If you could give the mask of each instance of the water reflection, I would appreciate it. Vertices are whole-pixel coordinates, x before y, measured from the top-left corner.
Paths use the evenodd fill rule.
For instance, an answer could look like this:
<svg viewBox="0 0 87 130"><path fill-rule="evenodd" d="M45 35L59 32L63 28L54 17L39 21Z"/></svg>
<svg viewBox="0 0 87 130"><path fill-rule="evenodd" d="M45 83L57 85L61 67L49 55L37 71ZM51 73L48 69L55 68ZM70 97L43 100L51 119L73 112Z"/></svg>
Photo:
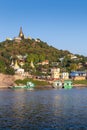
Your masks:
<svg viewBox="0 0 87 130"><path fill-rule="evenodd" d="M80 89L64 90L46 90L26 91L20 91L4 90L0 91L0 129L8 128L9 129L19 129L24 128L22 129L39 130L66 130L87 129L87 90L85 87L84 89Z"/></svg>

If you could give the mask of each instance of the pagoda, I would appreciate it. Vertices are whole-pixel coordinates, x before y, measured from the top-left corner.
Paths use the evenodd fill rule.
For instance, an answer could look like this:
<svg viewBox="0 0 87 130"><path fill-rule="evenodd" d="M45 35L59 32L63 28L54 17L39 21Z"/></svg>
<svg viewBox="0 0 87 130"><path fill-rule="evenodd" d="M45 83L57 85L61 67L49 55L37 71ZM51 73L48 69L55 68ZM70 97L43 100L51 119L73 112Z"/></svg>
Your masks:
<svg viewBox="0 0 87 130"><path fill-rule="evenodd" d="M22 27L20 27L19 37L22 39L24 39L24 35L22 29Z"/></svg>
<svg viewBox="0 0 87 130"><path fill-rule="evenodd" d="M16 70L20 68L16 59L14 66L15 71Z"/></svg>

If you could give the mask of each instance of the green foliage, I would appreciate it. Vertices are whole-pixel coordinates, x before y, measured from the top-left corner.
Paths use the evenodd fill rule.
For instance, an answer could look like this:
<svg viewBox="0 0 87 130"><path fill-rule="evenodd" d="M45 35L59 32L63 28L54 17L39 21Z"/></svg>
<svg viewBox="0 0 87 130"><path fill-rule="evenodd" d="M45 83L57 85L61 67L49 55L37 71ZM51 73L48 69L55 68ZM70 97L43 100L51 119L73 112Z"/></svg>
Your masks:
<svg viewBox="0 0 87 130"><path fill-rule="evenodd" d="M37 39L41 41L39 42L35 41L35 39L21 39L23 40L19 43L15 42L15 40L9 41L11 40L7 40L5 41L0 43L0 72L7 73L15 73L11 71L14 71L10 69L7 70L6 68L11 65L10 64L11 60L10 57L13 57L13 59L17 59L17 55L23 55L27 54L28 55L25 61L25 63L23 67L25 70L26 71L31 71L31 69L32 69L30 65L31 61L33 61L35 67L35 69L36 67L38 71L40 67L41 67L41 69L45 67L41 66L39 66L38 68L37 63L40 62L41 62L45 60L49 60L50 65L48 66L51 67L53 62L58 63L57 67L64 68L61 70L66 70L70 71L70 69L73 70L77 70L76 65L81 62L83 64L83 68L80 69L87 69L87 67L85 67L85 62L87 62L87 57L82 56L78 55L76 55L78 58L78 60L71 60L70 55L71 53L69 51L65 50L66 51L62 50L59 50L53 47L48 45L47 43L42 41L39 39ZM61 61L58 59L63 58L63 60ZM35 72L38 73L37 71Z"/></svg>
<svg viewBox="0 0 87 130"><path fill-rule="evenodd" d="M32 63L30 62L33 61L35 63L39 62L39 56L36 54L32 53L30 54L29 54L26 60L28 63Z"/></svg>
<svg viewBox="0 0 87 130"><path fill-rule="evenodd" d="M12 75L16 74L15 73L14 69L10 67L9 67L5 69L5 74Z"/></svg>
<svg viewBox="0 0 87 130"><path fill-rule="evenodd" d="M0 73L3 72L1 73L5 73L5 68L6 66L4 61L0 60Z"/></svg>
<svg viewBox="0 0 87 130"><path fill-rule="evenodd" d="M87 80L75 80L74 79L73 84L82 84L87 85Z"/></svg>
<svg viewBox="0 0 87 130"><path fill-rule="evenodd" d="M40 81L27 78L23 80L19 80L21 79L15 81L15 82L17 85L21 84L25 85L26 83L30 81L34 83L36 87L39 86L44 86L50 84L48 82L44 81Z"/></svg>
<svg viewBox="0 0 87 130"><path fill-rule="evenodd" d="M70 65L70 70L72 71L76 71L77 69L77 64L73 63Z"/></svg>

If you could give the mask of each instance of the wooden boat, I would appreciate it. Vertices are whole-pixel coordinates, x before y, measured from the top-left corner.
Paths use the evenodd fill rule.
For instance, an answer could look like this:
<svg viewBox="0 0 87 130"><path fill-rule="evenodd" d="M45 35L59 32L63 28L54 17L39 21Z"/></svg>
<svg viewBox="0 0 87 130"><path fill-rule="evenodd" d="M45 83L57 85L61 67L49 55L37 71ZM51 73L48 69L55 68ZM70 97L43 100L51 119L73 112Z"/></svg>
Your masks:
<svg viewBox="0 0 87 130"><path fill-rule="evenodd" d="M16 86L17 85L10 87L13 89L33 89L35 86L35 84L31 82L27 82L27 84L26 85L22 85Z"/></svg>

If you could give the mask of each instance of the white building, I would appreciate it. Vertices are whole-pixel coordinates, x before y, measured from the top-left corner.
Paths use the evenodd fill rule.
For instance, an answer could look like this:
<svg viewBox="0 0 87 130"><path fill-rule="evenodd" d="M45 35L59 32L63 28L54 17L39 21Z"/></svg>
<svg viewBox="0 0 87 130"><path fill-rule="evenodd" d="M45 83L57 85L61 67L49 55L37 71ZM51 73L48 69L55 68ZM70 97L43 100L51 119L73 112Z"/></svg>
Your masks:
<svg viewBox="0 0 87 130"><path fill-rule="evenodd" d="M69 73L68 72L64 72L62 73L61 74L61 78L65 80L69 79Z"/></svg>
<svg viewBox="0 0 87 130"><path fill-rule="evenodd" d="M24 69L20 68L16 70L15 73L20 74L24 74Z"/></svg>
<svg viewBox="0 0 87 130"><path fill-rule="evenodd" d="M52 68L51 71L51 75L52 79L59 79L60 77L60 68Z"/></svg>

